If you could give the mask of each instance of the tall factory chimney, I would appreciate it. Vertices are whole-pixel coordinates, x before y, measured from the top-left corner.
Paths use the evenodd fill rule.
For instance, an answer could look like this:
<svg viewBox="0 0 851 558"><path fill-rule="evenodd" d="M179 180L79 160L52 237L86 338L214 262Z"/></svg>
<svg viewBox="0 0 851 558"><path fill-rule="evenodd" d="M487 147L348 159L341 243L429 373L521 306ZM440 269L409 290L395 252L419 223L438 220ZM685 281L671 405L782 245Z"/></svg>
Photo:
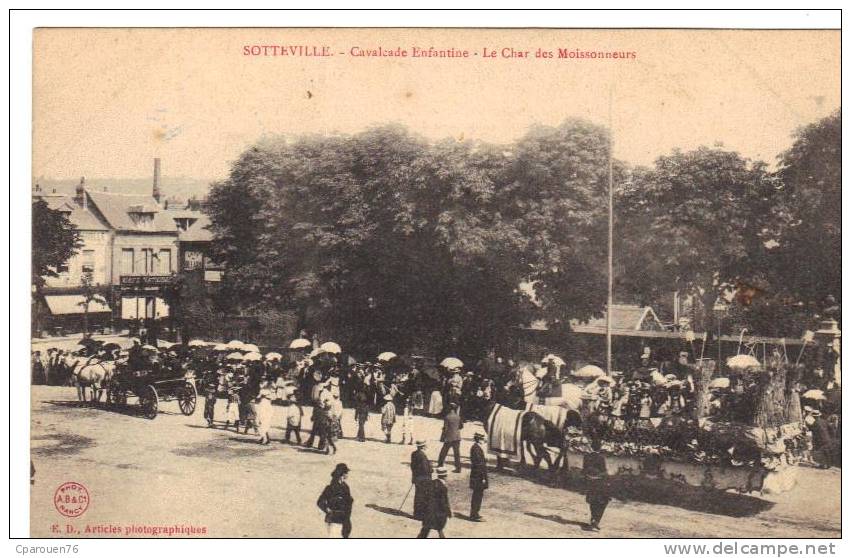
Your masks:
<svg viewBox="0 0 851 558"><path fill-rule="evenodd" d="M74 200L80 206L85 209L87 208L87 202L85 190L85 178L82 176L79 183L76 187L75 193L76 193Z"/></svg>
<svg viewBox="0 0 851 558"><path fill-rule="evenodd" d="M159 203L161 196L160 186L161 178L161 162L160 158L154 158L153 190L152 193L154 199Z"/></svg>

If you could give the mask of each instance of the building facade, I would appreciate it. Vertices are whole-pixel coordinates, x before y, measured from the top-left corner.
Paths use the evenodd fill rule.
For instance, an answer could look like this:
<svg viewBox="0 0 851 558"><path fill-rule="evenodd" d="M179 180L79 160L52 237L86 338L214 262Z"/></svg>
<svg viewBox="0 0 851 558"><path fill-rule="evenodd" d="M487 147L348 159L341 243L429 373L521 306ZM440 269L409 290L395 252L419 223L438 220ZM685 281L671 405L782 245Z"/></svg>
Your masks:
<svg viewBox="0 0 851 558"><path fill-rule="evenodd" d="M82 246L57 273L57 277L48 278L34 309L44 315L37 323L43 324L40 332L56 335L71 332L83 324L80 318L88 306L86 320L91 326L90 330L135 329L144 325L151 327L167 327L171 314L170 301L174 296L175 274L188 269L204 270L211 236L205 227L210 222L200 211L185 209L178 211L169 210L160 201L160 163L156 158L151 196L88 190L82 178L74 196L44 193L36 186L32 197L44 199L50 208L64 212L80 232ZM187 239L185 245L181 241L181 235ZM92 291L98 295L93 300Z"/></svg>

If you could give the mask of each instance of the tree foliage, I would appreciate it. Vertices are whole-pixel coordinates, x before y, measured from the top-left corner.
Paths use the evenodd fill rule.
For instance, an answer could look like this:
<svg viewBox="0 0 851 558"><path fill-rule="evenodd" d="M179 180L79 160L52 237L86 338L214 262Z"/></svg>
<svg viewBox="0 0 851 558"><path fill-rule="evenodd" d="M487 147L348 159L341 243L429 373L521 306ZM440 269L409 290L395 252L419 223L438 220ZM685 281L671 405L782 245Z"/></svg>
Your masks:
<svg viewBox="0 0 851 558"><path fill-rule="evenodd" d="M58 268L66 263L76 252L82 244L79 232L70 220L67 215L59 211L51 209L43 199L37 199L32 201L32 259L31 278L32 284L39 288L43 286L46 277L56 277Z"/></svg>
<svg viewBox="0 0 851 558"><path fill-rule="evenodd" d="M782 292L811 312L823 312L828 297L832 297L836 302L841 303L841 114L838 109L829 116L799 130L791 148L781 155L778 176L783 186L783 229L780 235L772 264L777 283L783 287Z"/></svg>
<svg viewBox="0 0 851 558"><path fill-rule="evenodd" d="M675 151L671 155L660 157L651 169L638 169L623 190L619 206L618 237L622 268L619 285L623 290L644 297L651 297L663 291L677 290L681 293L695 296L706 310L704 321L710 319L710 313L718 298L734 291L740 286L763 285L768 247L777 232L773 211L778 195L777 185L763 163L747 160L737 153L717 148L702 148L688 152Z"/></svg>
<svg viewBox="0 0 851 558"><path fill-rule="evenodd" d="M228 179L213 186L209 199L216 258L227 265L224 291L244 309L259 308L296 309L301 327L310 327L364 350L421 348L447 352L476 352L508 340L514 327L529 320L536 306L518 287L522 281L534 282L544 311L560 318L587 317L599 309L600 296L588 296L604 270L598 238L605 226L600 199L608 147L605 130L581 121L570 121L558 128L536 128L513 147L452 140L430 143L398 126L377 127L354 136L321 136L266 141L246 151L235 164Z"/></svg>

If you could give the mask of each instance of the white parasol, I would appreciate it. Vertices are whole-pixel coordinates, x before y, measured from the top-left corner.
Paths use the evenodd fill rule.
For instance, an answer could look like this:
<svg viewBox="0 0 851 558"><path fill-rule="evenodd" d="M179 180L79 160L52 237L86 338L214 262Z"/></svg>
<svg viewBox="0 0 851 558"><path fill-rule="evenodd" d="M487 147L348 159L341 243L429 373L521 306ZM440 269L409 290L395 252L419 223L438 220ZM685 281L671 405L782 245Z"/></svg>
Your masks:
<svg viewBox="0 0 851 558"><path fill-rule="evenodd" d="M727 366L730 368L743 370L750 368L757 368L762 367L760 363L755 357L748 355L737 355L727 360Z"/></svg>
<svg viewBox="0 0 851 558"><path fill-rule="evenodd" d="M540 361L543 363L547 363L551 362L555 365L559 367L564 366L565 362L559 357L553 354L549 354Z"/></svg>
<svg viewBox="0 0 851 558"><path fill-rule="evenodd" d="M249 352L260 353L260 351L256 344L244 344L241 350L245 352Z"/></svg>
<svg viewBox="0 0 851 558"><path fill-rule="evenodd" d="M244 360L244 355L243 357L242 353L237 352L233 352L229 354L228 354L226 358L227 360L240 361Z"/></svg>
<svg viewBox="0 0 851 558"><path fill-rule="evenodd" d="M708 385L708 389L728 389L730 386L730 382L729 378L725 377L719 377L710 381Z"/></svg>
<svg viewBox="0 0 851 558"><path fill-rule="evenodd" d="M825 396L822 390L815 389L811 389L803 393L801 397L804 399L815 400L824 400Z"/></svg>
<svg viewBox="0 0 851 558"><path fill-rule="evenodd" d="M378 355L377 359L382 362L388 362L394 358L398 357L395 353L387 351L388 352L382 352L382 353Z"/></svg>
<svg viewBox="0 0 851 558"><path fill-rule="evenodd" d="M330 353L336 354L340 354L342 351L341 347L336 343L329 341L324 343L319 347L324 351Z"/></svg>
<svg viewBox="0 0 851 558"><path fill-rule="evenodd" d="M228 349L237 350L243 350L244 348L244 344L242 341L236 340L231 340L227 345Z"/></svg>
<svg viewBox="0 0 851 558"><path fill-rule="evenodd" d="M327 352L320 347L315 349L314 349L309 353L309 357L313 358L314 357L318 356Z"/></svg>
<svg viewBox="0 0 851 558"><path fill-rule="evenodd" d="M460 359L453 357L447 357L441 361L440 365L447 369L459 369L463 367L463 363Z"/></svg>
<svg viewBox="0 0 851 558"><path fill-rule="evenodd" d="M243 360L248 361L259 361L263 359L262 355L258 352L248 352L248 353L244 355Z"/></svg>
<svg viewBox="0 0 851 558"><path fill-rule="evenodd" d="M299 338L292 341L289 346L289 349L303 349L311 347L312 345L311 341L303 338Z"/></svg>
<svg viewBox="0 0 851 558"><path fill-rule="evenodd" d="M229 347L225 344L219 343L214 346L213 350L217 352L225 352L229 350Z"/></svg>
<svg viewBox="0 0 851 558"><path fill-rule="evenodd" d="M593 365L589 364L580 368L573 373L574 376L580 378L592 379L603 376L606 374L600 367Z"/></svg>
<svg viewBox="0 0 851 558"><path fill-rule="evenodd" d="M189 347L204 347L208 344L204 341L199 339L193 339L187 343L188 348Z"/></svg>

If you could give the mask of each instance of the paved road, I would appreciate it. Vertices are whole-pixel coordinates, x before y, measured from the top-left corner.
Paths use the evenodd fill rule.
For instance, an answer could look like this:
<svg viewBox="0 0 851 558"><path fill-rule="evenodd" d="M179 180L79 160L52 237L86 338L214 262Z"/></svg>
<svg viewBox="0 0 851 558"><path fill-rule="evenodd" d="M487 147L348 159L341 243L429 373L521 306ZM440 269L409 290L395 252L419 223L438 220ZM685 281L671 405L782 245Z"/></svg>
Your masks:
<svg viewBox="0 0 851 558"><path fill-rule="evenodd" d="M31 505L31 536L60 536L68 524L79 535L105 536L97 529L113 525L122 531L131 525L204 527L208 536L245 537L324 537L324 523L315 502L336 462L346 462L352 470L348 480L354 496L353 537L415 537L420 525L397 510L410 485L409 458L412 447L382 443L377 414L370 419L367 443L342 439L336 458L279 443L284 431L273 428L273 444L258 446L253 437L205 427L201 405L191 417L180 415L175 402L165 403L157 419L147 420L131 413L79 407L73 388L35 386L32 399L32 459L37 470ZM610 504L600 534L583 531L580 525L587 520L587 506L578 488L553 488L547 484L547 475L492 474L482 513L488 522L475 524L459 517L450 520L446 532L449 537L839 537L840 471L801 468L798 486L785 494L763 498L726 493L711 497L698 493L683 496L661 492ZM57 512L52 501L56 488L65 481L78 481L89 489L91 500L88 510L80 517L69 521ZM465 457L463 474L449 474L450 499L454 510L465 516L469 511L468 469ZM437 458L440 422L417 417L418 436L431 440L428 455ZM462 453L468 455L469 441L478 425L465 426ZM343 426L350 437L356 427L348 409ZM283 424L283 407L275 407L277 424ZM409 497L402 512L411 513L412 502ZM225 412L220 401L217 416Z"/></svg>

